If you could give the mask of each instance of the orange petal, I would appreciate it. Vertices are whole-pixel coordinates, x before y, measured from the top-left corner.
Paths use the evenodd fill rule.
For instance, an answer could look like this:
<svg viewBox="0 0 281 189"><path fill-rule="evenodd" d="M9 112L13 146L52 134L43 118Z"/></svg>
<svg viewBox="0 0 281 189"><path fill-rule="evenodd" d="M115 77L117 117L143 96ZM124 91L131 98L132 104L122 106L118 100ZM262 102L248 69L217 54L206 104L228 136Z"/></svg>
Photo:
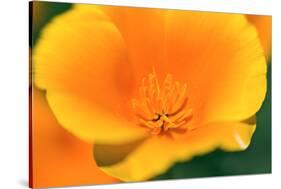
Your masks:
<svg viewBox="0 0 281 189"><path fill-rule="evenodd" d="M97 9L102 11L106 13L110 18L112 22L118 29L123 37L126 44L129 58L133 66L134 72L137 78L141 79L149 73L151 72L153 67L158 68L156 67L161 66L162 59L165 58L163 55L165 53L163 48L164 44L165 34L164 29L165 31L165 10L146 8L142 8L110 6L105 6L97 5L99 6L87 5L76 5L76 8L80 10L93 10Z"/></svg>
<svg viewBox="0 0 281 189"><path fill-rule="evenodd" d="M272 18L271 16L267 16L261 15L263 16L257 15L247 15L248 20L255 26L258 32L259 37L265 53L267 57L269 57L271 56L270 52L271 54L272 34Z"/></svg>
<svg viewBox="0 0 281 189"><path fill-rule="evenodd" d="M200 119L205 122L232 121L240 121L252 116L258 111L264 99L266 91L266 66L264 54L255 29L242 14L231 14L200 12L180 11L169 11L166 16L167 28L167 51L168 55L165 64L162 64L163 72L170 72L179 80L187 83L190 96L190 105L194 112L194 119Z"/></svg>
<svg viewBox="0 0 281 189"><path fill-rule="evenodd" d="M62 126L77 136L88 141L113 142L121 142L130 140L134 140L143 135L143 132L137 129L123 118L128 106L130 98L130 94L134 87L134 79L132 67L128 60L126 48L123 38L117 28L110 22L105 14L99 10L86 10L74 9L55 18L43 31L42 35L37 44L34 51L34 57L35 84L42 89L47 90L47 99L56 117Z"/></svg>
<svg viewBox="0 0 281 189"><path fill-rule="evenodd" d="M187 83L191 92L191 103L196 114L206 114L199 118L208 121L243 120L253 115L260 107L265 95L266 89L266 67L263 55L255 29L249 25L244 15L232 14L180 11L176 11L153 9L148 9L121 7L97 6L97 8L106 12L123 35L128 48L130 59L137 70L136 73L137 82L154 67L160 78L164 78L168 73L172 73L177 77ZM77 6L82 9L91 8L89 5Z"/></svg>
<svg viewBox="0 0 281 189"><path fill-rule="evenodd" d="M112 112L106 111L93 105L91 107L88 102L74 96L70 95L66 93L57 93L47 92L47 98L51 108L54 112L59 122L64 127L72 133L85 141L102 143L109 144L120 144L139 139L143 138L148 133L145 129L140 127L135 124L128 121L124 119L124 115L113 115Z"/></svg>
<svg viewBox="0 0 281 189"><path fill-rule="evenodd" d="M115 183L117 180L105 174L97 167L95 162L92 157L92 144L86 143L78 139L61 127L57 122L50 109L49 108L44 96L43 92L33 88L32 95L32 117L31 134L32 145L30 150L32 151L31 158L32 162L31 163L32 181L31 185L36 188L55 187L69 185L93 184L110 183Z"/></svg>
<svg viewBox="0 0 281 189"><path fill-rule="evenodd" d="M215 123L207 125L190 132L183 138L175 140L171 140L170 138L161 138L156 136L148 139L142 143L129 153L127 153L127 157L115 164L111 164L107 166L102 165L101 169L108 174L125 181L139 181L146 180L164 172L176 162L181 161L186 161L196 156L205 154L218 148L221 148L228 151L232 151L245 150L248 146L255 129L255 124L237 123L233 122L231 123ZM112 156L110 152L102 154L105 156ZM100 153L103 151L96 151L96 153ZM97 156L100 154L94 154Z"/></svg>

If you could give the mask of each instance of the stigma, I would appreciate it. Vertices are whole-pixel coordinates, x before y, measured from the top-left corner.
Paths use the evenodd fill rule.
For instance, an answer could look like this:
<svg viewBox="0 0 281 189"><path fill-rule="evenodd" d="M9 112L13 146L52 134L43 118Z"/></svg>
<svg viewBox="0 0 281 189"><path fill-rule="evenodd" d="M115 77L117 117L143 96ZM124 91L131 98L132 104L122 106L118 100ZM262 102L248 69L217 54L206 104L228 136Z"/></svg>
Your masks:
<svg viewBox="0 0 281 189"><path fill-rule="evenodd" d="M137 118L138 125L148 128L152 134L156 134L155 135L168 133L168 131L176 131L180 129L187 130L187 123L191 120L192 116L192 109L188 107L187 84L182 84L175 80L171 74L168 74L160 85L155 72L154 72L143 78L141 83L139 87L139 93L138 98L134 98L131 102L133 110Z"/></svg>

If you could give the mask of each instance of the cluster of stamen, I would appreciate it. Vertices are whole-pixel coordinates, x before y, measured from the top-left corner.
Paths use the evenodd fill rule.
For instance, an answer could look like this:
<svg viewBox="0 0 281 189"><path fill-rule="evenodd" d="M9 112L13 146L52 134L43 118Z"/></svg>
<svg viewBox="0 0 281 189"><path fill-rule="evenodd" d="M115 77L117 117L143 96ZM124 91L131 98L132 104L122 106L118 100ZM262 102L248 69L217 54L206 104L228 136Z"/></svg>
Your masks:
<svg viewBox="0 0 281 189"><path fill-rule="evenodd" d="M139 88L139 99L132 99L132 106L136 116L138 120L139 125L149 128L152 134L162 134L171 129L177 129L181 128L187 129L186 125L190 120L192 116L192 109L188 108L187 105L188 100L187 95L187 88L186 84L181 84L173 79L172 75L168 74L160 87L156 74L153 73L148 75L148 77L143 78L141 85Z"/></svg>

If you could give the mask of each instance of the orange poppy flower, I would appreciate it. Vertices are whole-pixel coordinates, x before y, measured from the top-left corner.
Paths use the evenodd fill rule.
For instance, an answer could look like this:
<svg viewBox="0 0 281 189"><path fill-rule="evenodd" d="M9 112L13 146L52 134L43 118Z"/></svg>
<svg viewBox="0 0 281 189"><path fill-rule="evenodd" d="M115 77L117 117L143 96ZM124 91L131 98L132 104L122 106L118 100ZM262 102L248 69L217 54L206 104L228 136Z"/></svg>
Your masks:
<svg viewBox="0 0 281 189"><path fill-rule="evenodd" d="M197 155L201 155L219 148L228 151L244 150L248 147L255 128L255 114L260 108L266 94L266 62L256 30L248 21L244 15L185 11L86 5L80 5L54 19L44 30L34 52L35 85L46 91L46 98L54 114L61 126L80 139L95 143L94 156L99 167L108 174L124 181L139 181L148 179L165 171L176 162L188 160Z"/></svg>
<svg viewBox="0 0 281 189"><path fill-rule="evenodd" d="M249 15L248 15L247 16L248 20L255 26L258 32L259 37L261 41L261 43L264 49L264 51L267 57L270 57L271 53L271 47L272 39L271 41L272 25L272 17L270 16Z"/></svg>
<svg viewBox="0 0 281 189"><path fill-rule="evenodd" d="M32 125L31 129L32 139L32 143L30 147L31 153L30 176L30 187L39 188L54 186L59 187L57 186L91 184L112 183L117 182L117 179L111 177L102 172L97 166L91 155L92 153L92 145L80 140L64 129L59 125L48 106L43 92L35 88L32 91Z"/></svg>

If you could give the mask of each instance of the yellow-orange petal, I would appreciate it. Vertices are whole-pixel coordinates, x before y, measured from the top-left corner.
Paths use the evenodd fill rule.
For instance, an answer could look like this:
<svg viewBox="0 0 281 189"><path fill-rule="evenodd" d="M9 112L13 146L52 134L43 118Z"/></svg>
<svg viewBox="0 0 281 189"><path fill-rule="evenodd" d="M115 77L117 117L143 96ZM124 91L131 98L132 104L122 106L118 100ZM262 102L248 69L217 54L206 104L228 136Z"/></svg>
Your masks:
<svg viewBox="0 0 281 189"><path fill-rule="evenodd" d="M164 78L167 73L172 73L179 79L187 83L191 96L190 101L196 114L201 114L200 118L207 122L231 120L239 121L251 116L259 109L264 98L266 90L266 67L261 46L256 31L247 21L245 15L201 12L179 11L118 7L97 6L96 8L106 12L123 35L129 50L130 59L135 68L138 68L136 74L138 80L143 77L143 74L149 72L154 68L160 78ZM81 9L92 9L91 6L84 5L75 7ZM147 27L143 27L143 23L148 20ZM146 53L140 53L146 51Z"/></svg>
<svg viewBox="0 0 281 189"><path fill-rule="evenodd" d="M42 89L46 90L48 102L57 119L62 126L75 135L87 141L112 142L121 142L130 140L134 140L143 135L141 131L136 129L125 120L120 119L125 114L129 96L134 87L134 78L131 65L128 59L126 47L123 39L117 28L110 22L105 14L99 10L93 11L74 9L56 17L43 31L38 43L35 48L33 57L34 63L34 71L35 85Z"/></svg>
<svg viewBox="0 0 281 189"><path fill-rule="evenodd" d="M265 96L266 90L266 63L262 48L255 28L249 23L244 15L238 14L232 14L201 12L179 11L169 11L166 16L167 32L167 59L164 65L162 63L163 72L168 71L177 77L177 79L187 84L190 97L190 106L194 111L194 119L200 119L204 122L238 121L246 119L254 115L260 108Z"/></svg>
<svg viewBox="0 0 281 189"><path fill-rule="evenodd" d="M92 144L84 142L74 136L61 127L56 120L47 103L43 92L35 88L32 91L31 105L32 103L31 122L31 135L30 135L32 143L30 147L31 152L30 156L31 160L30 165L32 175L30 186L36 188L55 187L69 185L94 184L111 183L119 182L117 180L103 173L97 166L92 156Z"/></svg>
<svg viewBox="0 0 281 189"><path fill-rule="evenodd" d="M165 10L158 9L115 6L104 6L100 5L96 6L92 5L84 5L80 4L75 6L75 8L81 10L94 11L97 9L104 12L109 17L112 22L118 29L123 37L127 47L128 55L132 65L135 72L136 78L142 79L146 75L151 72L153 67L157 69L157 67L161 67L161 63L163 59L165 59L164 41L165 37Z"/></svg>
<svg viewBox="0 0 281 189"><path fill-rule="evenodd" d="M88 102L76 97L66 93L57 93L47 91L47 98L51 108L54 112L60 124L72 133L73 133L80 138L90 142L95 142L109 144L119 144L140 139L146 136L146 131L142 128L124 119L124 115L115 115L110 112L96 106L91 106Z"/></svg>
<svg viewBox="0 0 281 189"><path fill-rule="evenodd" d="M266 56L269 57L271 56L271 52L272 36L272 18L271 16L259 15L247 15L248 20L255 26L258 32L259 37L264 50Z"/></svg>
<svg viewBox="0 0 281 189"><path fill-rule="evenodd" d="M139 181L146 180L164 172L176 162L188 160L195 156L204 154L214 150L217 148L221 148L228 151L234 151L245 150L248 146L255 129L255 124L251 124L235 122L229 123L214 123L203 126L186 134L184 138L173 140L169 138L155 136L146 140L129 153L125 154L128 155L120 161L118 163L106 166L101 166L101 169L108 174L125 181ZM107 156L111 156L110 152L102 154ZM94 153L102 153L103 152L98 150ZM94 155L99 156L99 154Z"/></svg>

